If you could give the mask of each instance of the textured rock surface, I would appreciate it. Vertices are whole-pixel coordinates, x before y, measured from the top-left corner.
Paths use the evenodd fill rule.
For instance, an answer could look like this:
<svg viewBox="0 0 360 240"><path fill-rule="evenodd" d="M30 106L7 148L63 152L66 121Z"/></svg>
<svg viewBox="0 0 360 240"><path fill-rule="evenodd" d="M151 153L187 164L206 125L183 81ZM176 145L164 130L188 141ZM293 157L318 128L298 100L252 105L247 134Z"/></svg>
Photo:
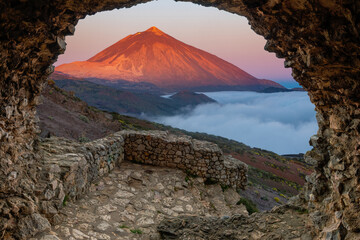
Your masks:
<svg viewBox="0 0 360 240"><path fill-rule="evenodd" d="M206 6L214 6L247 17L254 31L266 38L267 42L265 49L276 53L278 57L285 58L285 66L292 68L294 77L307 91L318 112L319 132L311 141L314 148L307 156L308 161L316 165L316 173L308 178L307 190L303 196L303 200L308 203L313 224L318 228L319 237L357 239L360 231L359 210L360 193L359 184L360 146L359 140L360 122L359 118L360 38L360 1L290 0L244 0L234 1L190 0ZM22 219L37 213L39 204L35 192L39 171L39 158L34 157L34 138L37 130L34 111L42 84L52 70L51 65L65 49L65 36L74 33L74 27L80 18L100 11L132 6L145 0L100 0L78 1L74 0L36 1L26 0L22 1L0 1L0 163L0 230L6 238L18 232Z"/></svg>
<svg viewBox="0 0 360 240"><path fill-rule="evenodd" d="M180 169L192 176L196 175L202 178L202 182L207 179L217 180L221 184L238 188L245 186L246 180L247 166L239 161L227 156L223 156L222 152L217 145L206 142L193 140L189 137L180 137L161 131L120 131L102 139L86 143L78 143L67 139L55 137L45 139L38 144L41 163L39 178L35 191L36 196L39 201L39 210L46 218L36 213L21 219L19 223L20 230L18 236L23 237L30 236L44 230L50 226L49 221L54 224L60 223L62 219L58 212L69 200L76 200L88 193L93 183L103 176L108 173L125 160L160 166L165 166ZM183 207L174 203L172 207L184 209ZM127 198L135 194L123 192ZM170 188L183 188L175 185ZM18 201L14 203L15 207L19 205ZM161 188L169 186L160 184ZM214 201L218 198L214 194ZM138 175L134 173L132 178ZM141 180L140 174L137 180ZM159 183L156 179L154 184ZM217 186L221 190L220 185ZM119 198L125 197L121 195Z"/></svg>
<svg viewBox="0 0 360 240"><path fill-rule="evenodd" d="M183 171L169 168L142 165L128 162L123 162L107 176L91 185L89 193L87 197L75 202L68 202L67 206L58 213L61 223L52 227L50 231L45 231L32 239L43 240L46 236L61 239L146 239L160 239L157 230L157 225L166 217L175 217L183 215L190 215L220 217L236 214L248 216L245 206L236 204L240 197L234 189L229 187L224 193L219 185L205 185L202 178L193 178L186 175Z"/></svg>
<svg viewBox="0 0 360 240"><path fill-rule="evenodd" d="M221 150L216 144L208 142L196 140L188 136L177 136L161 131L142 132L132 131L124 131L123 134L125 141L125 159L131 161L160 166L164 166L181 169L193 175L199 176L211 180L216 181L223 185L228 185L237 188L244 188L247 182L247 165L229 156L224 156Z"/></svg>
<svg viewBox="0 0 360 240"><path fill-rule="evenodd" d="M158 229L162 239L197 240L259 240L257 239L266 240L282 239L287 240L311 240L315 236L311 226L307 226L307 219L306 215L300 213L300 209L293 208L285 206L274 208L271 212L256 213L248 217L243 215L236 215L221 217L183 216L166 218L159 224Z"/></svg>
<svg viewBox="0 0 360 240"><path fill-rule="evenodd" d="M58 210L63 206L65 202L74 199L78 199L88 192L92 183L109 172L124 159L123 138L118 132L105 138L83 144L62 138L52 138L46 139L39 144L39 154L42 160L41 162L40 175L35 193L37 194L37 198L41 201L39 210L44 215L53 223L58 224L59 220Z"/></svg>

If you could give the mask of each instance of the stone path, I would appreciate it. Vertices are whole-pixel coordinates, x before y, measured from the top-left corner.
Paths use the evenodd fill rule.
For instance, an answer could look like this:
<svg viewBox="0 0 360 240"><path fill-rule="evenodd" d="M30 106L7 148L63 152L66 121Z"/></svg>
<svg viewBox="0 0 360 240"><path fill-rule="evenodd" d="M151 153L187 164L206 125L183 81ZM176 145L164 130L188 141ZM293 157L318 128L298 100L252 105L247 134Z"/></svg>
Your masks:
<svg viewBox="0 0 360 240"><path fill-rule="evenodd" d="M225 217L235 214L247 216L247 211L243 205L235 205L240 197L233 189L226 189L224 193L220 185L205 185L201 178L194 178L179 170L166 168L142 165L126 162L122 162L121 166L92 186L89 194L82 199L73 203L69 202L61 211L62 223L52 227L51 231L38 235L30 240L87 239L95 240L100 239L108 240L117 239L160 239L156 228L165 217L175 217L183 215L188 215L208 217L212 216Z"/></svg>

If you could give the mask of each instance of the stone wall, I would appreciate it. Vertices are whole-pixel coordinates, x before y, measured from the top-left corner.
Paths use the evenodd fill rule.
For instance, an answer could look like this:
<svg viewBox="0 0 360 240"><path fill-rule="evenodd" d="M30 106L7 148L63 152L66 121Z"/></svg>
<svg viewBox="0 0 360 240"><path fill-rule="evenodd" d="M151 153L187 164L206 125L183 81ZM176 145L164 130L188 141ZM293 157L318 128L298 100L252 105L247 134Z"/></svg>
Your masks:
<svg viewBox="0 0 360 240"><path fill-rule="evenodd" d="M54 137L39 142L39 159L41 159L39 169L39 176L35 191L36 198L39 204L38 209L41 214L48 219L43 218L39 215L34 221L34 226L38 224L40 220L49 224L42 224L48 227L50 226L48 220L54 224L58 223L61 219L57 213L59 208L65 205L67 201L77 199L87 193L92 183L102 176L108 173L119 163L124 159L124 141L121 134L116 133L105 138L82 144L74 141L62 138ZM19 238L25 238L39 231L43 231L45 227L39 228L33 227L26 224L22 224L18 232L14 235Z"/></svg>
<svg viewBox="0 0 360 240"><path fill-rule="evenodd" d="M170 134L166 132L158 131L146 132L129 131L124 132L125 146L125 159L131 161L159 166L164 166L174 168L182 169L190 174L199 176L207 179L216 181L224 185L228 185L238 188L244 188L247 181L247 165L229 156L224 156L220 148L215 144L208 142L196 140L188 136L178 136Z"/></svg>
<svg viewBox="0 0 360 240"><path fill-rule="evenodd" d="M217 181L222 184L244 189L246 182L247 166L240 161L224 155L216 144L195 140L190 137L173 135L160 131L120 131L105 138L86 143L80 143L67 139L55 137L42 140L39 144L39 154L41 161L38 183L34 193L39 203L39 210L47 219L37 214L32 227L25 224L20 225L20 229L15 235L20 238L24 238L39 231L43 231L50 226L48 220L54 224L58 223L62 220L57 213L59 208L65 205L67 201L77 199L81 197L88 192L94 182L107 173L124 160L132 161L159 166L164 166L181 169L188 173ZM41 228L34 227L39 223L43 223Z"/></svg>

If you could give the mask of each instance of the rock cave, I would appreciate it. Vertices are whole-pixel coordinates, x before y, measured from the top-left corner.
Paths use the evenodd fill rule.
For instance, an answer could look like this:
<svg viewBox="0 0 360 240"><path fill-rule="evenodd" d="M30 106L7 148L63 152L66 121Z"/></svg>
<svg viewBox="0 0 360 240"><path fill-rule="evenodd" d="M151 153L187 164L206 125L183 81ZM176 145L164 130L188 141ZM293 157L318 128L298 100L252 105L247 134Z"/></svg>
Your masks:
<svg viewBox="0 0 360 240"><path fill-rule="evenodd" d="M303 192L290 202L291 204L306 206L309 213L309 222L314 228L318 239L360 239L360 121L360 2L352 0L348 1L324 0L241 0L237 1L223 0L191 0L191 2L205 6L211 6L246 17L253 30L267 40L265 50L276 53L277 57L285 59L284 65L291 68L294 79L302 85L309 95L316 108L319 131L309 140L314 149L306 153L305 160L315 166L315 172L307 178L307 182ZM25 239L33 234L31 224L40 228L46 219L39 214L42 203L38 196L42 193L38 179L47 174L39 161L37 138L38 131L35 110L42 87L48 76L53 70L52 65L65 50L65 36L74 34L75 26L80 19L97 12L134 6L147 0L89 0L85 1L69 0L15 0L0 2L0 73L0 203L0 238L15 239Z"/></svg>

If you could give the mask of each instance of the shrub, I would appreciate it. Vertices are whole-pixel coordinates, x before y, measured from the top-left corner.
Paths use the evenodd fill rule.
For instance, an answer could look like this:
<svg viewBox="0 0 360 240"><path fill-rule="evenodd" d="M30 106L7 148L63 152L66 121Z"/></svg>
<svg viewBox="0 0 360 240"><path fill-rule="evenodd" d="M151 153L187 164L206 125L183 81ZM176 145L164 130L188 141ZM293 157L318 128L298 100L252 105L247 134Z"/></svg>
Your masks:
<svg viewBox="0 0 360 240"><path fill-rule="evenodd" d="M280 203L280 199L278 197L274 197L274 200L278 203Z"/></svg>
<svg viewBox="0 0 360 240"><path fill-rule="evenodd" d="M135 234L142 234L142 231L139 229L130 229L130 233L131 232Z"/></svg>
<svg viewBox="0 0 360 240"><path fill-rule="evenodd" d="M260 198L260 199L265 201L269 201L268 197L264 196L263 196L261 197Z"/></svg>
<svg viewBox="0 0 360 240"><path fill-rule="evenodd" d="M190 181L190 177L187 175L186 174L185 181L188 182Z"/></svg>
<svg viewBox="0 0 360 240"><path fill-rule="evenodd" d="M289 198L283 194L278 195L282 197L284 198L287 199Z"/></svg>
<svg viewBox="0 0 360 240"><path fill-rule="evenodd" d="M246 208L250 215L256 212L260 212L259 211L256 206L254 202L253 202L249 199L244 198L240 198L240 199L237 203L237 205L243 204Z"/></svg>
<svg viewBox="0 0 360 240"><path fill-rule="evenodd" d="M49 86L54 86L55 85L55 81L51 79L47 79L49 80L47 82Z"/></svg>
<svg viewBox="0 0 360 240"><path fill-rule="evenodd" d="M296 210L298 213L303 214L308 214L308 210L304 208L300 208Z"/></svg>
<svg viewBox="0 0 360 240"><path fill-rule="evenodd" d="M84 135L83 135L79 137L78 141L81 143L89 142L91 140L88 138Z"/></svg>
<svg viewBox="0 0 360 240"><path fill-rule="evenodd" d="M89 123L89 119L85 116L84 115L80 115L79 118L81 120L87 123Z"/></svg>

